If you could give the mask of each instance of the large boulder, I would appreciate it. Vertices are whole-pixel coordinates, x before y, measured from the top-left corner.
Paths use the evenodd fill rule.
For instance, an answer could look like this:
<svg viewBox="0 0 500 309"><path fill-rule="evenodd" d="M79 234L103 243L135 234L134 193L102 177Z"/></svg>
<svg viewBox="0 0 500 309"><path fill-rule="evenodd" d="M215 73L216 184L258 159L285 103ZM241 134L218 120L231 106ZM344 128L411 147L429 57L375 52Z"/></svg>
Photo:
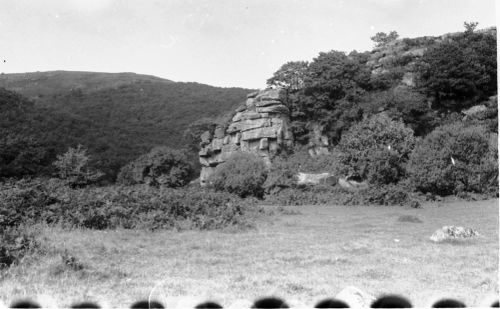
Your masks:
<svg viewBox="0 0 500 309"><path fill-rule="evenodd" d="M365 181L358 181L352 180L348 178L339 178L338 181L339 186L348 191L355 192L356 192L360 190L368 188L368 183Z"/></svg>
<svg viewBox="0 0 500 309"><path fill-rule="evenodd" d="M338 180L339 179L329 173L304 173L300 172L296 175L297 179L297 184L300 185L312 184L314 185L323 184L336 185Z"/></svg>

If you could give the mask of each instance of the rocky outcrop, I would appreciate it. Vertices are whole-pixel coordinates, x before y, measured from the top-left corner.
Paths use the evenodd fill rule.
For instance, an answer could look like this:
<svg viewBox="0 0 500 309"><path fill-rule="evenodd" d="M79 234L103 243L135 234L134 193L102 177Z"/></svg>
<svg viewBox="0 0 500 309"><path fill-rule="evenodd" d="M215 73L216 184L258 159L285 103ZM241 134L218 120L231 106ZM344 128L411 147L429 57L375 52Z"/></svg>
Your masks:
<svg viewBox="0 0 500 309"><path fill-rule="evenodd" d="M255 153L261 157L269 167L272 159L283 147L293 147L293 138L289 126L289 110L280 99L280 89L267 89L248 94L245 104L239 107L230 121L225 128L221 127L217 127L212 135L209 131L202 134L201 139L201 149L199 153L199 158L202 168L200 179L200 184L205 185L208 178L214 171L216 166L226 161L232 153L239 151Z"/></svg>

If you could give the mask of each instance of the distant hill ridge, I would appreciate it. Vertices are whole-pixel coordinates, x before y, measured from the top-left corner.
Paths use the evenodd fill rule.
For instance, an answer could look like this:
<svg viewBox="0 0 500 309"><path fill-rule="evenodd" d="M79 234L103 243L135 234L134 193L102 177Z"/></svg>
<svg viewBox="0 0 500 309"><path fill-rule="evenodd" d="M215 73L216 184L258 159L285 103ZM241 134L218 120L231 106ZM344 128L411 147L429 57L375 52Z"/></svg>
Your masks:
<svg viewBox="0 0 500 309"><path fill-rule="evenodd" d="M29 98L35 99L40 97L53 95L54 94L78 89L88 91L95 91L107 88L115 88L124 85L139 82L175 83L173 81L149 75L139 74L129 72L117 73L92 72L78 71L65 71L59 70L57 71L36 72L0 74L0 86L10 90L18 92Z"/></svg>

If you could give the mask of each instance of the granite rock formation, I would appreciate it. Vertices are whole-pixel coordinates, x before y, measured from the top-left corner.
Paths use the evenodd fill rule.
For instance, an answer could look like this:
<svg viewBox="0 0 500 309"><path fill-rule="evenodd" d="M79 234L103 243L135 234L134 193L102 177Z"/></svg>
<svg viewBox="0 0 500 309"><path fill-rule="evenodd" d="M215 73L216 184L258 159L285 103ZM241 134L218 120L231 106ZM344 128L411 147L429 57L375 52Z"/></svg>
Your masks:
<svg viewBox="0 0 500 309"><path fill-rule="evenodd" d="M217 127L212 135L208 130L201 135L201 149L199 153L199 157L202 168L200 178L200 184L205 185L208 178L214 171L216 166L226 161L231 154L238 151L249 152L259 155L269 167L273 158L281 149L293 146L293 138L289 126L289 110L280 99L280 88L276 89L269 89L258 91L248 94L245 104L237 108L236 112L226 127Z"/></svg>

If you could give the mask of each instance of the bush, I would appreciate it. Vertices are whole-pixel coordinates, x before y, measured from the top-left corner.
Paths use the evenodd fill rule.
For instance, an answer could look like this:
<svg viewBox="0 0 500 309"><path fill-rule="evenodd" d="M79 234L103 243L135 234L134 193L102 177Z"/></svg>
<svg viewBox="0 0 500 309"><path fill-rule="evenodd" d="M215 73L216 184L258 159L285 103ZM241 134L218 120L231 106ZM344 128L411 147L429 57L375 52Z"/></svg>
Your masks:
<svg viewBox="0 0 500 309"><path fill-rule="evenodd" d="M347 191L339 187L316 185L318 186L307 186L297 189L287 188L266 197L266 202L275 205L287 206L312 205L407 205L410 201L409 190L400 185L390 185L380 186L376 188L372 187L354 192Z"/></svg>
<svg viewBox="0 0 500 309"><path fill-rule="evenodd" d="M208 190L157 188L146 185L128 186L115 186L96 188L72 189L59 182L34 180L15 183L10 183L0 186L0 226L14 228L26 222L33 223L40 222L59 225L69 228L79 228L102 229L119 228L170 229L174 228L191 229L217 229L231 226L246 227L250 224L245 216L245 212L238 197L225 192L215 192Z"/></svg>
<svg viewBox="0 0 500 309"><path fill-rule="evenodd" d="M296 175L298 171L299 167L296 163L284 157L280 157L275 159L271 168L268 173L264 186L266 193L274 193L286 188L296 187Z"/></svg>
<svg viewBox="0 0 500 309"><path fill-rule="evenodd" d="M263 186L267 176L267 170L263 160L259 157L251 153L238 152L231 155L226 162L217 166L216 170L209 180L215 190L221 191L225 191L236 194L241 197L251 196L262 197L263 193L264 193Z"/></svg>
<svg viewBox="0 0 500 309"><path fill-rule="evenodd" d="M373 188L375 187L371 187L365 190L359 192L362 199L363 204L374 205L400 205L402 206L406 204L410 201L410 197L407 189L398 185L391 184Z"/></svg>
<svg viewBox="0 0 500 309"><path fill-rule="evenodd" d="M190 180L194 171L186 155L183 151L175 150L165 147L156 147L146 154L140 157L136 160L123 167L118 175L117 182L124 185L143 184L148 184L154 186L162 185L169 187L180 187L186 185Z"/></svg>
<svg viewBox="0 0 500 309"><path fill-rule="evenodd" d="M311 157L306 149L298 149L293 153L275 158L269 172L264 186L267 193L278 191L285 188L294 188L297 183L296 175L300 172L309 173L317 173L334 172L336 163L336 154L327 154Z"/></svg>
<svg viewBox="0 0 500 309"><path fill-rule="evenodd" d="M460 122L457 122L439 127L428 135L415 149L410 157L408 168L410 179L416 188L424 193L436 194L441 196L466 192L485 193L492 194L498 192L498 151L491 143L488 132L484 127L475 125L468 126Z"/></svg>
<svg viewBox="0 0 500 309"><path fill-rule="evenodd" d="M65 216L69 219L69 225L97 229L101 229L121 227L127 228L166 229L178 228L183 229L217 229L232 226L244 226L248 225L244 216L244 211L235 196L222 192L163 188L159 189L153 189L146 187L111 187L99 192L95 190L76 195L74 200L68 204L68 210L73 209L74 215L69 213ZM75 207L78 211L74 212Z"/></svg>
<svg viewBox="0 0 500 309"><path fill-rule="evenodd" d="M353 195L349 192L346 192L336 187L318 185L316 186L306 186L299 188L286 188L265 197L265 202L273 205L288 206L317 205L349 205Z"/></svg>
<svg viewBox="0 0 500 309"><path fill-rule="evenodd" d="M13 227L1 226L0 231L0 269L8 267L21 261L24 256L34 251L40 246L36 238L36 231L23 226Z"/></svg>
<svg viewBox="0 0 500 309"><path fill-rule="evenodd" d="M337 174L341 175L352 176L367 180L371 185L384 185L399 182L404 176L404 165L415 144L415 139L413 135L413 131L405 126L402 122L391 120L386 114L382 113L365 119L359 123L351 127L343 136L337 148L340 153L338 159Z"/></svg>
<svg viewBox="0 0 500 309"><path fill-rule="evenodd" d="M5 183L0 186L0 227L15 227L24 223L28 224L34 221L45 217L48 211L50 211L50 206L58 201L51 195L41 180L40 182L34 181L22 180L18 182L11 182Z"/></svg>

